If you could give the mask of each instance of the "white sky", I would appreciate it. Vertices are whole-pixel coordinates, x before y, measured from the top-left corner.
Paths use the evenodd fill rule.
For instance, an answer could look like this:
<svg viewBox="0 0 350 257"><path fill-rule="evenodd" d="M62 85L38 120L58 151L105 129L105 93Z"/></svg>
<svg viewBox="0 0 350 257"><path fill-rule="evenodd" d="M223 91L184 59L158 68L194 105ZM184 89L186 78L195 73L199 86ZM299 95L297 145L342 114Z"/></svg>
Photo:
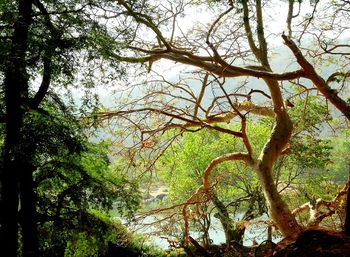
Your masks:
<svg viewBox="0 0 350 257"><path fill-rule="evenodd" d="M276 0L270 0L264 8L263 16L265 24L265 35L267 39L269 47L275 47L282 49L283 53L288 53L289 51L286 47L282 46L282 40L280 36L286 27L286 20L288 9L288 1ZM181 29L185 32L189 30L195 23L210 24L216 17L210 13L208 9L191 7L193 8L186 8L186 12L184 17L179 17L178 23L181 25ZM164 75L169 78L176 76L185 66L180 64L174 64L172 61L164 60L153 63L152 69ZM277 54L271 64L277 68L278 68L277 72L283 72L287 68L291 69L286 61L286 54L281 55ZM107 102L111 97L111 91L108 86L98 86L96 89L102 99L107 99L103 102ZM307 15L312 11L312 7L309 3L309 1L303 1L300 17ZM77 96L81 96L84 94L78 89L73 91ZM297 12L299 6L295 3L294 12ZM197 68L186 66L188 70L193 70ZM281 64L285 64L284 68ZM179 33L178 28L177 31Z"/></svg>
<svg viewBox="0 0 350 257"><path fill-rule="evenodd" d="M275 47L282 49L283 44L281 36L282 32L286 30L286 19L288 11L288 1L272 0L264 7L263 14L265 29L265 34L267 41L269 47ZM186 9L184 17L179 17L178 22L181 26L181 30L185 32L190 30L195 23L204 24L208 29L212 21L218 16L213 15L208 9L192 7ZM152 69L160 73L166 74L170 77L176 75L180 71L184 69L184 65L176 65L172 62L167 60L161 60L153 64ZM311 13L312 7L308 1L304 1L300 13L299 17L302 17ZM294 10L295 14L298 10L298 5L295 3ZM188 70L194 70L194 67L187 67ZM178 28L175 34L180 34ZM281 56L276 55L276 59ZM277 68L281 68L278 64ZM282 72L284 68L279 70ZM203 40L203 44L205 44L204 39ZM289 50L285 47L288 52ZM232 15L233 13L228 14Z"/></svg>

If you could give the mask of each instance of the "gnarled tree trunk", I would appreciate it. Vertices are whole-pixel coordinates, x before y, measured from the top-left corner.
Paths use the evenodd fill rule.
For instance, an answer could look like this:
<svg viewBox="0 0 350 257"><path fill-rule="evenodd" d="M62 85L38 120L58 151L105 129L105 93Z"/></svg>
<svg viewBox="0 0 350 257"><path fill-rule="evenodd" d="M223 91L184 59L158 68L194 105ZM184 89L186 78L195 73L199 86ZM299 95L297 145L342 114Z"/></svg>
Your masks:
<svg viewBox="0 0 350 257"><path fill-rule="evenodd" d="M284 237L291 238L295 237L301 232L301 228L298 224L288 207L279 194L273 178L272 172L275 162L285 148L290 139L292 131L292 123L284 105L282 94L280 88L279 81L266 78L264 80L269 89L275 114L275 125L268 141L265 145L261 153L258 161L256 165L256 171L262 186L270 216L282 233ZM267 51L267 43L264 34L264 29L261 0L255 0L256 14L257 38L257 44L252 36L249 18L248 0L242 1L243 6L244 24L249 44L251 49L257 60L261 65L262 70L272 72L269 62Z"/></svg>
<svg viewBox="0 0 350 257"><path fill-rule="evenodd" d="M273 166L278 157L279 157L286 146L291 136L292 130L292 123L283 103L283 100L279 86L277 81L269 80L265 80L270 90L276 116L275 119L276 123L271 134L270 138L262 150L256 169L260 182L262 186L266 201L270 216L285 238L294 238L301 232L301 228L298 224L288 207L279 194L272 175Z"/></svg>

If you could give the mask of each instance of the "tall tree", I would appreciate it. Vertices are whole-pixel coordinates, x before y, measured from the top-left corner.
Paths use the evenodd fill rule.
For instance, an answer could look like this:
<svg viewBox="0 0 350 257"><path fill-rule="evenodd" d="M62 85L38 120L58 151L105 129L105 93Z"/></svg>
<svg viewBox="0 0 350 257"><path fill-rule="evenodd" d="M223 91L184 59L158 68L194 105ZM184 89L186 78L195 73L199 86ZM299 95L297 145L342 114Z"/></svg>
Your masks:
<svg viewBox="0 0 350 257"><path fill-rule="evenodd" d="M26 172L19 159L20 130L22 125L25 108L24 103L28 96L28 76L26 64L26 53L28 49L28 39L29 31L32 20L32 9L33 1L19 1L17 6L18 10L18 16L13 25L13 33L10 44L4 76L5 101L6 109L6 122L4 156L3 166L1 172L1 208L2 210L0 238L3 247L1 248L10 256L17 256L18 222L18 199L19 191L18 187L19 179L19 173Z"/></svg>
<svg viewBox="0 0 350 257"><path fill-rule="evenodd" d="M98 63L92 63L98 59L94 48L98 43L95 35L97 30L102 36L105 24L97 25L97 11L105 12L109 5L108 1L103 2L73 0L60 2L35 0L25 1L19 0L2 2L0 6L1 23L0 28L1 34L0 39L1 71L4 109L1 114L1 120L5 126L4 138L5 146L2 155L4 159L0 174L0 202L1 206L0 221L0 239L2 251L6 252L8 256L17 256L18 245L18 224L21 224L23 256L37 256L37 241L35 207L35 201L33 193L33 177L32 154L23 152L22 142L27 135L23 134L23 120L26 114L33 110L40 111L42 102L50 91L54 90L54 86L64 88L79 82L83 91L93 87L91 80L95 75L94 71ZM84 70L85 74L78 81L75 77L76 71L84 64L90 63ZM32 147L26 148L34 150L37 142L32 142ZM19 207L23 217L19 220ZM114 72L115 76L120 76Z"/></svg>
<svg viewBox="0 0 350 257"><path fill-rule="evenodd" d="M334 72L325 80L314 70L325 68L308 62L299 49L289 37L293 37L309 47L311 40L305 35L316 35L316 47L308 52L318 56L338 53L340 64L345 70L348 64L345 60L348 46L341 43L341 36L345 36L346 27L335 27L335 20L347 17L346 8L348 3L336 2L319 4L319 1L309 2L289 1L285 8L278 9L287 13L287 35L282 35L283 40L292 51L301 67L294 70L289 69L282 73L274 72L272 57L274 52L267 44L273 45L276 38L270 30L279 21L267 18L278 2L256 0L252 1L208 1L199 2L185 1L167 2L161 4L149 1L128 1L118 0L118 4L124 11L115 21L121 31L131 27L136 29L131 35L111 33L119 49L100 49L105 53L121 61L144 64L150 72L156 66L155 62L165 59L178 63L197 68L201 71L210 74L207 80L199 91L188 84L190 80L175 81L156 78L148 89L147 96L137 103L141 108L135 108L135 102L129 107L124 105L123 109L113 112L107 112L100 116L107 118L122 116L132 121L141 132L140 146L152 148L155 143L153 139L155 135L177 127L181 133L198 129L208 128L224 132L241 139L245 148L244 152L235 152L223 155L213 160L205 170L203 177L203 185L206 191L210 189L210 174L218 164L228 161L241 161L255 170L260 180L271 217L284 236L293 238L303 230L298 224L280 195L274 182L272 171L276 162L283 154L288 152L288 146L293 127L287 108L293 106L286 97L283 86L287 80L303 88L302 93L309 94L314 88L307 83L311 82L322 94L342 112L347 116L349 105L328 85L340 76L346 81L348 72ZM252 114L267 115L274 118L274 126L263 148L256 154L252 149L246 129L247 120ZM194 12L201 7L210 7L192 29L186 29L181 22L181 17L189 9ZM228 130L220 126L220 122L229 122L234 118L240 120L242 128L238 131ZM335 36L323 33L321 25L326 23L315 23L316 16L322 22L330 16L332 28ZM234 79L239 77L260 78L259 83L249 91L239 79ZM213 104L209 105L203 101L203 92L211 87ZM312 15L306 17L294 9L296 4L306 6ZM170 100L175 94L187 104L182 106ZM261 106L261 101L255 97L258 93L268 100L268 106ZM319 16L317 11L321 5L325 13L336 10L335 14ZM147 115L156 120L153 126L146 122L140 125ZM161 80L169 87L168 92L160 89ZM149 101L154 95L162 95L157 101ZM285 51L278 53L290 57ZM340 47L345 51L335 53ZM125 45L125 36L129 41ZM219 101L224 99L226 105ZM335 70L339 67L331 66ZM140 114L137 118L135 113Z"/></svg>
<svg viewBox="0 0 350 257"><path fill-rule="evenodd" d="M73 242L83 234L88 236L86 240L96 241L88 248L101 254L107 250L108 243L119 243L117 234L113 239L113 233L122 233L123 228L114 226L113 221L108 219L108 213L113 209L128 219L138 206L138 194L137 185L130 181L117 170L111 168L108 156L109 143L104 142L96 143L90 142L85 125L72 114L72 110L62 103L58 98L51 95L46 98L41 105L43 110L27 113L24 118L23 136L21 144L22 154L22 160L30 164L34 170L32 184L35 205L36 209L31 213L38 227L33 228L38 232L39 256L64 256L68 244L73 244L69 249L74 250ZM20 205L20 221L27 218L28 211L25 211Z"/></svg>

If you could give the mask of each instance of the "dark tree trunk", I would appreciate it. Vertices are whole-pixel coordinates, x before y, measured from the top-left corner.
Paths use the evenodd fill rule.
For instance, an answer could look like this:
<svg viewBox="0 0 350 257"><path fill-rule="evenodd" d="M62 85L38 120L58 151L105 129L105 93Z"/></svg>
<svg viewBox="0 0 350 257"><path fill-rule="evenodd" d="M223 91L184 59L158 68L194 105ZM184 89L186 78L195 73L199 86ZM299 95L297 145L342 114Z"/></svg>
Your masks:
<svg viewBox="0 0 350 257"><path fill-rule="evenodd" d="M19 174L24 171L19 169L21 165L17 164L20 145L20 135L28 90L28 75L26 69L25 55L28 47L28 33L31 22L32 0L20 0L18 3L18 16L17 20L14 24L14 30L11 45L11 49L8 56L4 82L5 90L6 120L4 157L4 161L0 176L1 184L1 216L0 220L1 224L0 234L1 252L6 254L7 257L16 257L18 248L18 192Z"/></svg>
<svg viewBox="0 0 350 257"><path fill-rule="evenodd" d="M191 243L195 248L195 256L210 257L210 255L205 248L200 245L195 239L190 236L189 238Z"/></svg>
<svg viewBox="0 0 350 257"><path fill-rule="evenodd" d="M7 256L12 257L16 257L18 245L17 246L18 230L17 224L18 216L18 193L17 182L14 164L11 160L8 147L6 147L5 151L3 168L1 176L1 185L2 183L1 192L1 224L0 237L1 253L7 253Z"/></svg>
<svg viewBox="0 0 350 257"><path fill-rule="evenodd" d="M20 187L20 207L21 205L20 214L20 220L22 231L22 247L23 257L34 257L38 256L38 245L37 226L37 222L36 207L36 200L34 195L33 174L35 168L29 163L24 163L22 167L23 172L21 176Z"/></svg>
<svg viewBox="0 0 350 257"><path fill-rule="evenodd" d="M222 225L225 234L226 244L229 245L231 241L234 241L241 244L243 243L243 238L244 230L242 231L238 230L238 228L236 228L235 223L230 217L226 207L217 197L217 196L213 194L212 197L213 204L214 204L218 211L218 217Z"/></svg>

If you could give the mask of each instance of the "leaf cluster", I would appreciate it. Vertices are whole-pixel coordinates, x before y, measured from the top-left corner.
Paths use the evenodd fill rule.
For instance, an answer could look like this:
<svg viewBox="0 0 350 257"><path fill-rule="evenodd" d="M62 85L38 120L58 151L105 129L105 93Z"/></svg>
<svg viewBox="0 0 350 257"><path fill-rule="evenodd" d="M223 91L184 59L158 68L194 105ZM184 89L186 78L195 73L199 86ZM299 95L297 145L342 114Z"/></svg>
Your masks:
<svg viewBox="0 0 350 257"><path fill-rule="evenodd" d="M116 226L109 216L109 211L116 207L120 214L130 218L138 207L140 197L135 184L120 173L114 172L110 167L110 162L108 157L109 143L105 142L97 143L91 142L88 137L88 131L62 102L45 101L40 109L27 112L21 134L21 142L19 151L22 164L26 163L27 167L32 167L34 192L36 201L36 216L38 224L40 251L44 256L63 256L69 242L73 242L81 237L95 240L94 251L106 251L109 242L118 242L118 233L126 234L120 225Z"/></svg>

